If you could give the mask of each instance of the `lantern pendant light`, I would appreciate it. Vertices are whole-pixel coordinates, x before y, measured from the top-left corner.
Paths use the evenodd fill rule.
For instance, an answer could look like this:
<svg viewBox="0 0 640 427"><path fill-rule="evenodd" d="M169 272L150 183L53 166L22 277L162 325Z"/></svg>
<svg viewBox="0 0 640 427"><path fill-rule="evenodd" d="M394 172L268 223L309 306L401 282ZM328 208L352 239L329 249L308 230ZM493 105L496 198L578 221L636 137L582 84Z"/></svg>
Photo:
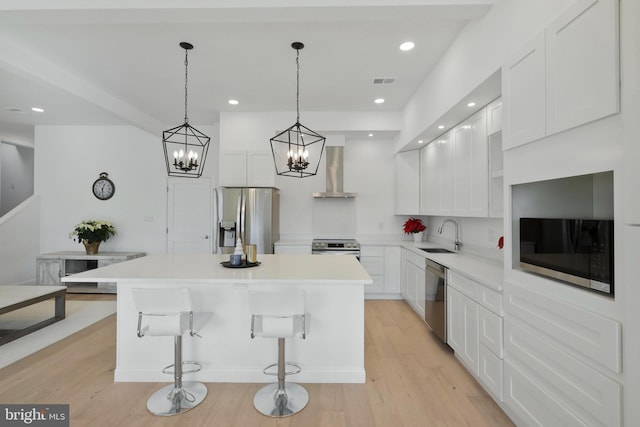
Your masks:
<svg viewBox="0 0 640 427"><path fill-rule="evenodd" d="M316 175L321 157L323 152L326 138L311 130L300 123L299 99L300 75L300 69L299 60L300 50L304 48L304 44L300 42L295 42L291 45L296 51L297 83L296 88L296 106L297 114L296 123L284 131L271 138L270 142L276 170L278 175L303 178L310 176Z"/></svg>
<svg viewBox="0 0 640 427"><path fill-rule="evenodd" d="M191 177L197 178L201 176L204 166L208 149L210 138L190 125L187 112L188 100L188 51L193 49L193 44L186 42L181 42L179 46L185 50L185 111L184 124L165 131L163 133L163 140L164 152L168 176Z"/></svg>

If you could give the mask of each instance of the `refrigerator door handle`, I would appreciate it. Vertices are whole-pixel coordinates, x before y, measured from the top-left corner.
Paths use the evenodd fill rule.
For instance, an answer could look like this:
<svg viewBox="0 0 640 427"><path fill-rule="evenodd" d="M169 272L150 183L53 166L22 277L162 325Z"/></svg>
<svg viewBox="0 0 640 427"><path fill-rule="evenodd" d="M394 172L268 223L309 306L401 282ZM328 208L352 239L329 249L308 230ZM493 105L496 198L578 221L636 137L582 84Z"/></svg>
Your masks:
<svg viewBox="0 0 640 427"><path fill-rule="evenodd" d="M239 235L241 238L243 244L245 244L245 238L246 236L244 235L246 227L246 210L245 212L246 206L246 195L244 191L244 189L241 195L241 200L240 215L241 215L239 227L240 227Z"/></svg>

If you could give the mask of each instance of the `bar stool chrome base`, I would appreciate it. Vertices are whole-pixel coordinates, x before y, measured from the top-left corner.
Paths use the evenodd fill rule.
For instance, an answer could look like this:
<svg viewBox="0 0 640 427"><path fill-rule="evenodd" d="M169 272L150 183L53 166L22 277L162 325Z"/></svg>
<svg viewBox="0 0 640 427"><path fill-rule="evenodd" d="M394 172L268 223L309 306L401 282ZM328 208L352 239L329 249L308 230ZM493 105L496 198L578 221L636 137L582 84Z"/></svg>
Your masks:
<svg viewBox="0 0 640 427"><path fill-rule="evenodd" d="M272 417L285 417L296 414L306 407L309 401L309 395L305 388L298 384L292 383L286 383L286 388L280 388L278 383L272 383L261 388L254 396L254 408L264 415Z"/></svg>
<svg viewBox="0 0 640 427"><path fill-rule="evenodd" d="M147 401L147 408L150 413L159 416L172 416L186 412L200 404L207 395L207 389L205 385L199 382L192 381L188 381L183 383L181 388L176 387L175 384L168 385L155 392Z"/></svg>

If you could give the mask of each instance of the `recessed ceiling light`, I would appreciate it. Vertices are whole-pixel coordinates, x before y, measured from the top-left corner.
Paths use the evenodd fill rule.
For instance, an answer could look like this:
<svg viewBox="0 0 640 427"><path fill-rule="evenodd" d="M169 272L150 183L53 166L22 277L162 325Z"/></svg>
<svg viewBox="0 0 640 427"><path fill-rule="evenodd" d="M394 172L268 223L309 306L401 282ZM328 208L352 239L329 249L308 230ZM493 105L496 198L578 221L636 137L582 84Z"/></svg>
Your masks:
<svg viewBox="0 0 640 427"><path fill-rule="evenodd" d="M373 133L369 133L368 135L369 137L373 137Z"/></svg>
<svg viewBox="0 0 640 427"><path fill-rule="evenodd" d="M423 142L425 141L421 140L416 141L419 143L417 144L423 144Z"/></svg>
<svg viewBox="0 0 640 427"><path fill-rule="evenodd" d="M239 103L239 101L234 99L229 99L228 102L230 105L238 105Z"/></svg>
<svg viewBox="0 0 640 427"><path fill-rule="evenodd" d="M377 104L381 104L385 102L384 98L377 98L373 101Z"/></svg>
<svg viewBox="0 0 640 427"><path fill-rule="evenodd" d="M439 124L438 129L444 129L445 126L444 125L440 125Z"/></svg>
<svg viewBox="0 0 640 427"><path fill-rule="evenodd" d="M409 41L403 43L399 46L400 50L404 51L408 51L414 48L415 46L415 44L413 42Z"/></svg>
<svg viewBox="0 0 640 427"><path fill-rule="evenodd" d="M472 101L473 102L470 102L466 105L469 107L473 107L477 104L476 103Z"/></svg>
<svg viewBox="0 0 640 427"><path fill-rule="evenodd" d="M35 112L44 112L44 109L37 107L32 107L31 110Z"/></svg>

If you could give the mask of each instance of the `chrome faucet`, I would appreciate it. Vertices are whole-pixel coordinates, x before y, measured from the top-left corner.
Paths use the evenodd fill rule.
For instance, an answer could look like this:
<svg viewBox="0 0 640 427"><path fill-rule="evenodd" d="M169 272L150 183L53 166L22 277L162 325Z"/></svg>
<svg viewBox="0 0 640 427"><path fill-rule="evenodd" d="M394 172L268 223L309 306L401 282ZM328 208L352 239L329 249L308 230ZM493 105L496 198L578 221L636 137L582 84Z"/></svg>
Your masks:
<svg viewBox="0 0 640 427"><path fill-rule="evenodd" d="M454 250L459 251L460 247L462 244L459 240L459 232L458 234L459 227L457 222L451 219L445 219L441 224L438 229L437 232L438 234L442 234L444 225L448 222L449 222L455 225L455 235L454 246Z"/></svg>

